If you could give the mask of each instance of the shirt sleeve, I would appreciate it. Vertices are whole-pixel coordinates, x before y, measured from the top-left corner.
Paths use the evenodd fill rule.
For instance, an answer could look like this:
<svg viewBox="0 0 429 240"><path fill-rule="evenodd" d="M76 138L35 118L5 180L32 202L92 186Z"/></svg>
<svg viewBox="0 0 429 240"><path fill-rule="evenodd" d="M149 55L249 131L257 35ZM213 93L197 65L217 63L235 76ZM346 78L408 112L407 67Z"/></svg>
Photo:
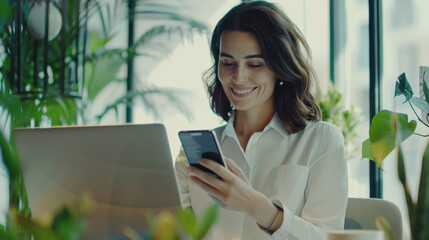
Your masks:
<svg viewBox="0 0 429 240"><path fill-rule="evenodd" d="M191 207L190 193L189 190L189 180L188 176L189 174L186 168L188 164L186 156L182 147L181 146L179 155L176 157L175 166L176 171L179 185L181 194L182 205L184 209L185 208Z"/></svg>
<svg viewBox="0 0 429 240"><path fill-rule="evenodd" d="M326 239L326 232L332 230L341 230L344 226L345 212L348 196L348 184L347 165L344 150L344 142L343 137L339 129L332 125L326 125L318 134L321 134L319 146L313 146L318 148L318 153L311 160L308 180L305 195L306 201L301 213L301 216L297 216L285 207L285 204L275 199L272 201L283 208L283 222L280 228L271 235L272 239Z"/></svg>

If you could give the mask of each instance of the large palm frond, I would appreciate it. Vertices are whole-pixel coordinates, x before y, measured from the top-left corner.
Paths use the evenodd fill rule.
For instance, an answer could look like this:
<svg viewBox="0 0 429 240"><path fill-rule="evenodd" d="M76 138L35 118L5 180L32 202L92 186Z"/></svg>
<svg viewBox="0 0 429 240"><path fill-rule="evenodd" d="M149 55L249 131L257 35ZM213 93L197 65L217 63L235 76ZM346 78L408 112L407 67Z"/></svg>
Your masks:
<svg viewBox="0 0 429 240"><path fill-rule="evenodd" d="M175 110L184 115L190 120L193 118L189 105L185 98L190 96L189 91L167 88L162 88L140 82L136 82L136 89L120 97L111 104L106 107L97 117L99 122L105 115L111 111L114 111L117 119L119 118L119 106L128 105L133 104L130 102L135 102L140 103L143 108L145 109L147 114L153 116L154 119L163 119L163 114L171 114ZM164 111L159 111L160 108Z"/></svg>
<svg viewBox="0 0 429 240"><path fill-rule="evenodd" d="M176 6L171 5L157 1L142 0L138 1L134 0L135 6L134 20L152 21L156 24L137 37L133 45L128 48L118 48L110 49L105 45L112 37L113 23L129 20L129 8L130 0L115 0L113 4L106 1L99 1L98 6L99 12L102 19L103 30L103 34L108 34L101 37L92 37L91 42L105 43L98 46L92 47L90 53L86 58L87 62L86 66L85 85L87 89L89 104L111 83L118 81L116 74L130 57L147 57L158 60L169 55L174 48L171 46L172 39L178 39L183 42L184 38L191 42L196 34L203 35L208 32L208 27L204 24L186 16L179 14ZM161 116L159 105L152 100L154 95L158 97L163 96L163 100L167 100L167 104L174 106L182 113L189 118L191 118L189 108L181 99L182 94L171 89L163 89L153 86L149 88L145 87L136 88L131 92L124 95L106 107L102 113L98 116L99 121L108 112L114 110L118 115L118 107L121 105L129 105L135 103L141 104L144 109L156 118ZM135 80L135 85L138 86L141 80ZM128 101L132 99L139 101Z"/></svg>

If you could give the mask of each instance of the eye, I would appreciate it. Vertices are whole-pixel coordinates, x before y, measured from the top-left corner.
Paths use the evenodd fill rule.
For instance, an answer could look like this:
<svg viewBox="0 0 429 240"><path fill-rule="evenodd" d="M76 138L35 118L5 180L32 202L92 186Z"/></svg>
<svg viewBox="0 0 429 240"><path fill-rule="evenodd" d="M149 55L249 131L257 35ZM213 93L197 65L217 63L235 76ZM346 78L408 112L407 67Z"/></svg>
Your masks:
<svg viewBox="0 0 429 240"><path fill-rule="evenodd" d="M226 67L229 68L235 67L235 63L234 62L224 61L226 60L221 60L221 65Z"/></svg>
<svg viewBox="0 0 429 240"><path fill-rule="evenodd" d="M263 64L259 62L249 62L247 65L248 67L252 69L256 69L262 67Z"/></svg>
<svg viewBox="0 0 429 240"><path fill-rule="evenodd" d="M262 66L261 64L249 64L248 66L251 68L258 68Z"/></svg>

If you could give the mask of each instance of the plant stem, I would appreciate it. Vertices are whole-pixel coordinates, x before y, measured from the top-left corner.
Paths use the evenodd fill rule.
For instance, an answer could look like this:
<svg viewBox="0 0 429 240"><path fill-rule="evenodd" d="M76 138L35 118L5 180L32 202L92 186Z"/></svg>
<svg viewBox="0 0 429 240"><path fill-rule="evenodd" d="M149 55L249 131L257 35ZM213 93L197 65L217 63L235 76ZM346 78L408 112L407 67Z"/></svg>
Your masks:
<svg viewBox="0 0 429 240"><path fill-rule="evenodd" d="M427 127L429 128L429 125L422 121L422 120L416 112L413 106L409 100L408 102L410 105L413 111L417 117L419 121Z"/></svg>
<svg viewBox="0 0 429 240"><path fill-rule="evenodd" d="M417 133L413 133L416 135L423 137L429 137L429 133L428 135L424 135Z"/></svg>

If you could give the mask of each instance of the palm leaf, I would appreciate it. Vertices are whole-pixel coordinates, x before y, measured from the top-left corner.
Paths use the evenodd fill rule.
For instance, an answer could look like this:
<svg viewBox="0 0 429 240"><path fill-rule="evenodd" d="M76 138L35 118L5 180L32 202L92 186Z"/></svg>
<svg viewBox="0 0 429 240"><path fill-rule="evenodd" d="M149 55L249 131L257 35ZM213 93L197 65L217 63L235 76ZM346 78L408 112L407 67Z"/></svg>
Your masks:
<svg viewBox="0 0 429 240"><path fill-rule="evenodd" d="M125 61L121 56L117 55L113 55L109 57L104 55L96 60L98 61L87 62L85 65L85 84L87 91L87 97L89 101L93 101L100 92L108 85L116 79L116 75L120 68L125 62Z"/></svg>
<svg viewBox="0 0 429 240"><path fill-rule="evenodd" d="M9 0L0 0L0 29L3 29L5 25L6 24L11 20L12 16L12 8L9 7Z"/></svg>
<svg viewBox="0 0 429 240"><path fill-rule="evenodd" d="M149 115L151 115L156 119L161 119L160 111L158 110L160 105L158 100L156 99L161 98L167 101L168 105L178 109L178 111L184 114L188 119L192 119L192 114L187 105L183 101L180 95L182 93L175 90L159 88L152 87L147 89L137 90L131 92L119 98L111 104L106 107L101 114L96 117L100 121L106 114L112 110L117 111L120 105L132 106L131 102L136 100L140 100L140 103Z"/></svg>
<svg viewBox="0 0 429 240"><path fill-rule="evenodd" d="M153 41L154 43L151 42L152 40L157 38L160 36L167 35L169 41L173 37L171 36L175 36L179 35L181 40L183 40L183 34L188 32L187 39L193 42L193 33L202 33L201 29L197 26L191 25L160 25L153 27L140 36L135 42L133 46L130 48L129 52L131 56L138 53L143 47L147 51L143 54L151 55L155 55L150 53L150 51L153 52L155 51L165 56L171 53L171 49L167 48L168 44ZM160 45L156 45L157 42Z"/></svg>
<svg viewBox="0 0 429 240"><path fill-rule="evenodd" d="M408 186L406 175L406 171L404 161L403 152L398 142L397 148L396 146L398 164L397 162L398 172L398 176L401 183L403 187L406 200L406 201L411 228L413 233L414 232L413 228L414 229L416 222L415 223L416 217L415 219L416 213L416 207L413 201L410 190Z"/></svg>

